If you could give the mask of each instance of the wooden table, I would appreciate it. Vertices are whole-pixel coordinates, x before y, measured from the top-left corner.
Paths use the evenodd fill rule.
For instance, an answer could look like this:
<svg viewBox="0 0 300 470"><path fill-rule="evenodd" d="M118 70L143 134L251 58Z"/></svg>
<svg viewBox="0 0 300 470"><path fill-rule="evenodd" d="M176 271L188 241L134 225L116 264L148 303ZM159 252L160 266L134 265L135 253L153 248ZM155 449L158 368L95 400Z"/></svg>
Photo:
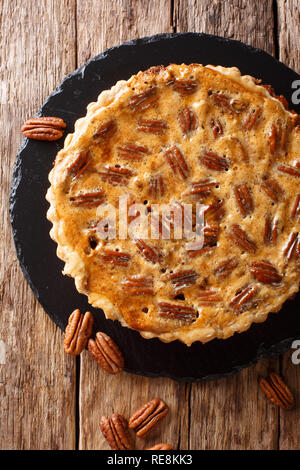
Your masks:
<svg viewBox="0 0 300 470"><path fill-rule="evenodd" d="M268 51L300 73L300 0L194 0L0 0L0 65L1 229L0 388L0 449L108 449L107 445L99 431L99 419L104 414L119 412L127 416L139 405L156 396L163 398L170 406L170 415L147 442L147 446L160 442L169 442L177 449L300 449L300 368L291 363L291 352L271 361L265 360L233 377L208 383L180 384L168 379L151 379L125 373L116 377L105 374L85 351L78 360L65 355L62 348L63 334L50 320L35 299L20 270L12 241L8 210L8 196L15 155L22 139L20 129L22 122L36 112L46 97L64 77L92 57L109 47L133 38L166 32L200 31L238 39ZM290 412L281 412L270 405L259 390L257 380L259 374L271 367L281 372L294 391L298 400L298 408ZM138 438L135 446L142 449L145 443Z"/></svg>

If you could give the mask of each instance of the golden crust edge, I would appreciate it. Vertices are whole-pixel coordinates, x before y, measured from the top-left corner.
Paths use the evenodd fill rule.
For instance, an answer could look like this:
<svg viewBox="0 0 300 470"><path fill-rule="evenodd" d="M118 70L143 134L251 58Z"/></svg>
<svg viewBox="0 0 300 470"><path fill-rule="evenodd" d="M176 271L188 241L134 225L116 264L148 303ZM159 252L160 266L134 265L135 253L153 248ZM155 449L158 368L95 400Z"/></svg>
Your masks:
<svg viewBox="0 0 300 470"><path fill-rule="evenodd" d="M95 299L93 293L88 293L85 287L86 279L82 268L84 264L79 255L70 250L64 239L63 221L58 218L56 212L54 195L52 189L54 181L54 167L49 174L49 181L51 185L46 194L46 199L50 205L47 214L47 218L53 225L50 231L50 236L58 245L56 252L58 257L65 263L63 274L73 277L77 291L87 296L93 307L102 309L107 319L119 320L122 326L132 329L126 322L117 309L106 296L97 294ZM196 341L205 343L215 338L222 339L227 339L237 332L241 333L249 329L253 323L259 323L264 322L270 313L277 313L271 312L258 313L245 315L233 324L218 331L213 328L199 328L184 333L185 327L179 328L173 332L162 333L158 334L153 332L136 330L146 339L157 338L166 343L179 340L189 346ZM74 138L81 135L89 124L94 115L116 101L121 94L128 89L128 85L145 74L152 73L156 75L162 72L168 73L181 67L204 67L200 64L181 65L171 64L167 67L161 66L153 67L130 77L127 81L123 80L117 82L111 89L102 91L98 97L97 101L89 103L86 115L75 122L74 132L67 135L63 147L58 153L66 152L69 146L74 143ZM281 101L270 94L268 90L262 86L257 84L254 77L247 75L243 76L237 67L228 67L206 65L206 67L227 76L236 81L249 90L258 91L270 99L274 100L280 104L284 111L294 117L294 113L285 109ZM283 300L277 310L278 313L287 299L299 290L299 281L297 286L291 286L288 297Z"/></svg>

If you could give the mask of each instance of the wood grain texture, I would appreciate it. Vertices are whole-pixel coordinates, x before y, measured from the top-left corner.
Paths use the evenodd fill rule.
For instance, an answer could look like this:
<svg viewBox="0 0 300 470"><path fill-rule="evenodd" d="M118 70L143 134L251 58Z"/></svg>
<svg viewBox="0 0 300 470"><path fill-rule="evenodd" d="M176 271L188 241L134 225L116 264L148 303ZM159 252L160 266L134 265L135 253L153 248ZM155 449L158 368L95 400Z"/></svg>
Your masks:
<svg viewBox="0 0 300 470"><path fill-rule="evenodd" d="M1 37L0 60L0 144L1 159L0 186L1 195L0 206L1 213L0 280L0 297L1 301L0 318L0 337L3 352L0 368L0 449L72 449L75 445L75 365L73 360L63 354L61 344L63 335L50 320L35 299L21 272L16 259L11 233L8 210L8 197L13 166L18 147L22 139L20 132L21 123L37 111L43 101L61 79L75 68L74 41L75 37L73 1L50 1L36 2L32 0L21 2L17 0L5 0L0 3L0 25ZM34 22L32 15L34 9Z"/></svg>
<svg viewBox="0 0 300 470"><path fill-rule="evenodd" d="M192 418L189 427L189 448L194 449L276 449L278 441L278 411L269 407L259 395L258 390L258 375L262 366L260 364L250 369L243 371L234 377L218 381L191 385L190 400L189 405ZM256 2L245 0L232 0L224 2L217 0L208 0L197 2L190 0L175 0L174 19L177 31L199 31L241 40L246 43L266 50L270 53L274 53L275 49L273 33L274 23L273 18L272 1ZM256 6L254 15L253 9L254 2Z"/></svg>
<svg viewBox="0 0 300 470"><path fill-rule="evenodd" d="M235 376L213 382L194 384L180 384L168 379L152 379L125 373L115 376L107 375L85 351L79 359L79 404L76 395L76 362L63 353L61 332L47 317L35 299L24 279L15 256L8 214L8 196L14 157L21 141L20 128L22 122L36 112L46 97L66 75L95 55L112 46L134 38L169 31L201 31L237 39L279 55L281 60L299 72L300 68L299 2L292 0L171 0L31 0L1 0L0 9L0 120L8 125L0 127L0 149L2 160L0 175L0 236L3 241L0 248L0 297L1 301L0 320L0 449L74 449L76 445L76 429L77 405L79 405L79 449L109 449L99 429L100 416L119 412L128 418L135 409L145 402L157 396L165 400L170 408L169 415L146 440L136 438L136 448L141 449L162 441L171 443L175 449L299 449L299 406L291 412L279 412L264 397L258 387L258 378L272 370L280 371L300 402L300 366L293 365L290 351L282 360L264 360Z"/></svg>
<svg viewBox="0 0 300 470"><path fill-rule="evenodd" d="M299 0L277 0L278 24L279 50L280 56L280 60L300 74L300 4Z"/></svg>
<svg viewBox="0 0 300 470"><path fill-rule="evenodd" d="M300 2L291 0L277 0L278 31L279 39L279 59L299 73L300 69L300 31L299 27L300 23ZM292 360L292 356L295 351L291 350L284 355L282 362L282 374L294 393L297 405L294 410L289 412L281 411L279 424L280 434L279 445L280 449L289 450L300 449L299 427L300 413L300 364L293 364ZM298 353L298 359L300 356Z"/></svg>
<svg viewBox="0 0 300 470"><path fill-rule="evenodd" d="M138 37L142 37L172 31L171 18L171 2L168 0L100 0L79 0L77 7L77 33L78 55L78 65L80 66L92 57L106 49ZM91 31L96 32L91 35Z"/></svg>
<svg viewBox="0 0 300 470"><path fill-rule="evenodd" d="M274 31L273 4L272 0L225 0L206 0L202 1L190 0L174 0L174 13L173 18L175 26L177 32L192 31L203 32L223 36L229 38L240 40L255 47L261 48L270 53L274 53Z"/></svg>

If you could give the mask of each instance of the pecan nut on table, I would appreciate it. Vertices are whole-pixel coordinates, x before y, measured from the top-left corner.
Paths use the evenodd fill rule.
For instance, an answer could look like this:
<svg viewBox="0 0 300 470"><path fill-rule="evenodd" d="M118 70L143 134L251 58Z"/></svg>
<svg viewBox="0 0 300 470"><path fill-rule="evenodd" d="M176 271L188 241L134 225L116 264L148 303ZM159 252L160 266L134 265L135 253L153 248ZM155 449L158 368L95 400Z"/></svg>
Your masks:
<svg viewBox="0 0 300 470"><path fill-rule="evenodd" d="M36 118L32 118L26 121L21 128L21 132L28 138L36 140L51 141L55 141L59 139L63 136L63 129L66 128L66 124L61 118L53 117L40 117Z"/></svg>
<svg viewBox="0 0 300 470"><path fill-rule="evenodd" d="M280 375L274 372L273 372L266 378L260 378L260 386L262 390L268 399L276 406L286 410L289 410L293 408L295 404L294 396Z"/></svg>
<svg viewBox="0 0 300 470"><path fill-rule="evenodd" d="M124 360L121 352L116 344L109 336L102 332L97 332L95 339L90 338L88 342L88 349L93 358L100 364L105 371L111 374L116 374L122 371L124 367Z"/></svg>
<svg viewBox="0 0 300 470"><path fill-rule="evenodd" d="M137 410L131 417L129 421L129 428L135 430L137 437L144 437L150 433L154 427L156 427L161 420L167 415L168 411L168 407L164 401L158 398L154 398L154 399L148 402Z"/></svg>
<svg viewBox="0 0 300 470"><path fill-rule="evenodd" d="M129 450L133 449L131 438L128 431L128 424L125 418L119 414L114 413L111 418L103 416L100 421L100 428L105 438L110 446L114 450Z"/></svg>

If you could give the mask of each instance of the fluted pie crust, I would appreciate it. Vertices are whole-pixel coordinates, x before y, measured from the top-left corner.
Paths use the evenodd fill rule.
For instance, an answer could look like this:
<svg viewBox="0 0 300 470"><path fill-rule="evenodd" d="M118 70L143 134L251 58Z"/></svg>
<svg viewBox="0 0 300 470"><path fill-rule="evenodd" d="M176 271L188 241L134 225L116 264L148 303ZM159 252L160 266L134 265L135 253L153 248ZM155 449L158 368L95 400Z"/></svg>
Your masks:
<svg viewBox="0 0 300 470"><path fill-rule="evenodd" d="M88 105L86 116L76 121L74 133L66 137L64 147L57 155L54 166L49 175L51 185L46 195L50 205L47 216L53 225L50 234L57 244L57 256L65 262L64 273L74 278L77 290L86 295L93 306L102 309L107 317L136 330L145 338L158 337L161 341L169 342L177 339L189 345L196 341L206 342L216 338L226 339L235 333L247 330L253 322L264 322L270 312L278 312L284 302L298 291L300 247L299 225L300 205L300 132L298 115L286 109L284 98L275 96L270 87L265 87L252 77L242 76L237 68L172 64L167 67L153 67L113 86L100 94L97 102ZM99 240L95 230L97 205L104 202L117 206L119 196L126 193L132 201L145 204L145 209L156 203L180 204L200 202L206 206L205 217L204 248L188 252L185 240Z"/></svg>

